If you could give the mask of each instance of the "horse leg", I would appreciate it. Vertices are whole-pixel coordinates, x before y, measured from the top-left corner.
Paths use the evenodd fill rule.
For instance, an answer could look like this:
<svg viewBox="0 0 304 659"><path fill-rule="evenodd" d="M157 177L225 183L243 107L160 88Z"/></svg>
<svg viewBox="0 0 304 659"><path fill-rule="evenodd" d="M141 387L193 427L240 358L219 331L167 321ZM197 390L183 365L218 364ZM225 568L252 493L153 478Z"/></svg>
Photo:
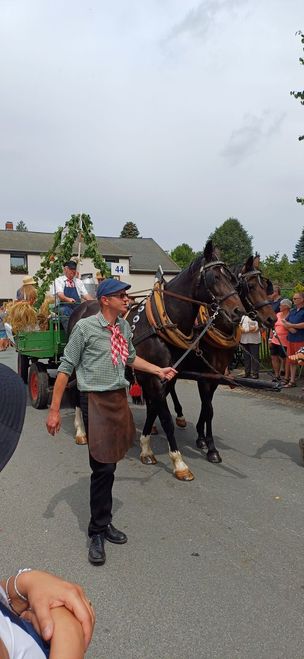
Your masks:
<svg viewBox="0 0 304 659"><path fill-rule="evenodd" d="M141 450L140 457L142 463L147 465L156 464L157 461L154 455L151 447L150 442L151 431L157 414L152 404L147 400L146 401L147 411L145 424L140 438L140 446Z"/></svg>
<svg viewBox="0 0 304 659"><path fill-rule="evenodd" d="M184 461L180 452L178 449L174 433L174 426L167 402L166 400L161 400L157 402L157 411L160 421L169 443L169 455L172 462L174 475L179 480L186 481L190 481L194 479L194 476Z"/></svg>
<svg viewBox="0 0 304 659"><path fill-rule="evenodd" d="M168 389L171 396L173 402L176 415L176 425L179 427L184 428L188 425L187 424L185 417L184 418L182 407L175 390L175 383L174 381L169 383Z"/></svg>
<svg viewBox="0 0 304 659"><path fill-rule="evenodd" d="M80 407L76 406L75 408L75 412L74 425L76 433L75 439L75 443L79 445L84 445L88 443L87 440L82 414Z"/></svg>
<svg viewBox="0 0 304 659"><path fill-rule="evenodd" d="M215 446L212 431L213 408L212 401L216 386L212 386L201 382L198 385L202 406L202 410L204 417L204 423L206 426L206 431L205 440L207 447L207 460L212 463L221 463L222 459L218 451Z"/></svg>
<svg viewBox="0 0 304 659"><path fill-rule="evenodd" d="M201 410L199 418L196 426L197 434L196 445L198 449L206 449L207 447L205 437L205 413L203 404L202 400L201 406Z"/></svg>

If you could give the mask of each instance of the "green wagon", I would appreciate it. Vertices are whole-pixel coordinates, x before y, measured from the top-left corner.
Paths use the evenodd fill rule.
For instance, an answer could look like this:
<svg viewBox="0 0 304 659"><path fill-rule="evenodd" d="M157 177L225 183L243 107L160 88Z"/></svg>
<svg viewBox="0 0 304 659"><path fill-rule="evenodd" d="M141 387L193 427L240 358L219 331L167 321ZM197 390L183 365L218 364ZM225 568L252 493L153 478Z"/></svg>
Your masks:
<svg viewBox="0 0 304 659"><path fill-rule="evenodd" d="M15 343L18 356L18 372L24 382L28 384L29 393L32 405L37 409L47 408L49 395L54 379L51 375L50 371L57 369L62 354L67 341L66 335L64 331L61 327L58 318L51 318L49 321L49 329L45 331L39 331L21 332L15 335Z"/></svg>

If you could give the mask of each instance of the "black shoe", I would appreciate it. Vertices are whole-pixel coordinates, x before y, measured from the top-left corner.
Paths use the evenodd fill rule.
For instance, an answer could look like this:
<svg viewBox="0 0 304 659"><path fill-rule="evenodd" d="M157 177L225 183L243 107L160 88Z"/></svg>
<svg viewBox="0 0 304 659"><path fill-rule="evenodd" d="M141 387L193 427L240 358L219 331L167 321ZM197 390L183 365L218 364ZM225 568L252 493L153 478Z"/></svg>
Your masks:
<svg viewBox="0 0 304 659"><path fill-rule="evenodd" d="M98 565L103 565L106 560L106 556L104 546L104 536L100 534L91 537L89 550L88 555L88 559L91 564Z"/></svg>
<svg viewBox="0 0 304 659"><path fill-rule="evenodd" d="M105 539L115 544L123 544L127 542L127 538L126 534L121 531L117 530L110 522L107 527L105 531Z"/></svg>
<svg viewBox="0 0 304 659"><path fill-rule="evenodd" d="M259 379L259 374L255 374L257 373L251 375L252 379Z"/></svg>

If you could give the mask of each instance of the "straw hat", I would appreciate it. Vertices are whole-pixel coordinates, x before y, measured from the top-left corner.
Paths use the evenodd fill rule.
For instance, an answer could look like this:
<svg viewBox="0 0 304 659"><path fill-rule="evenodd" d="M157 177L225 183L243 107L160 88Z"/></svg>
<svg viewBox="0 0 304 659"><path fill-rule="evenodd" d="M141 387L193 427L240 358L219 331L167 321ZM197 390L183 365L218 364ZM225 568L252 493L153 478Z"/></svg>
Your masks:
<svg viewBox="0 0 304 659"><path fill-rule="evenodd" d="M22 281L22 284L25 285L36 285L36 282L32 276L25 276Z"/></svg>

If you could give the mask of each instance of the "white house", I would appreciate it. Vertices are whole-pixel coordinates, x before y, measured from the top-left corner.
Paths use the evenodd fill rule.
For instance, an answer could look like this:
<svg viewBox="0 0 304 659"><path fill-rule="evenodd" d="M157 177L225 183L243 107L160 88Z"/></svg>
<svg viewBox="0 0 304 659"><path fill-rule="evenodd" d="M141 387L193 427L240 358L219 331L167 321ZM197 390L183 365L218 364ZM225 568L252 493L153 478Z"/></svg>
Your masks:
<svg viewBox="0 0 304 659"><path fill-rule="evenodd" d="M100 253L112 270L112 274L119 277L132 285L131 293L152 288L155 274L160 264L166 278L170 279L178 273L180 269L162 248L151 238L138 238L96 237ZM7 222L4 230L0 230L0 305L4 300L15 299L17 289L22 286L22 280L25 275L34 275L40 266L41 258L51 247L53 243L53 234L40 232L25 232L15 231L12 222ZM95 277L96 269L90 259L82 259L79 270L81 276L90 273ZM74 249L74 255L77 256L79 246L75 244Z"/></svg>

